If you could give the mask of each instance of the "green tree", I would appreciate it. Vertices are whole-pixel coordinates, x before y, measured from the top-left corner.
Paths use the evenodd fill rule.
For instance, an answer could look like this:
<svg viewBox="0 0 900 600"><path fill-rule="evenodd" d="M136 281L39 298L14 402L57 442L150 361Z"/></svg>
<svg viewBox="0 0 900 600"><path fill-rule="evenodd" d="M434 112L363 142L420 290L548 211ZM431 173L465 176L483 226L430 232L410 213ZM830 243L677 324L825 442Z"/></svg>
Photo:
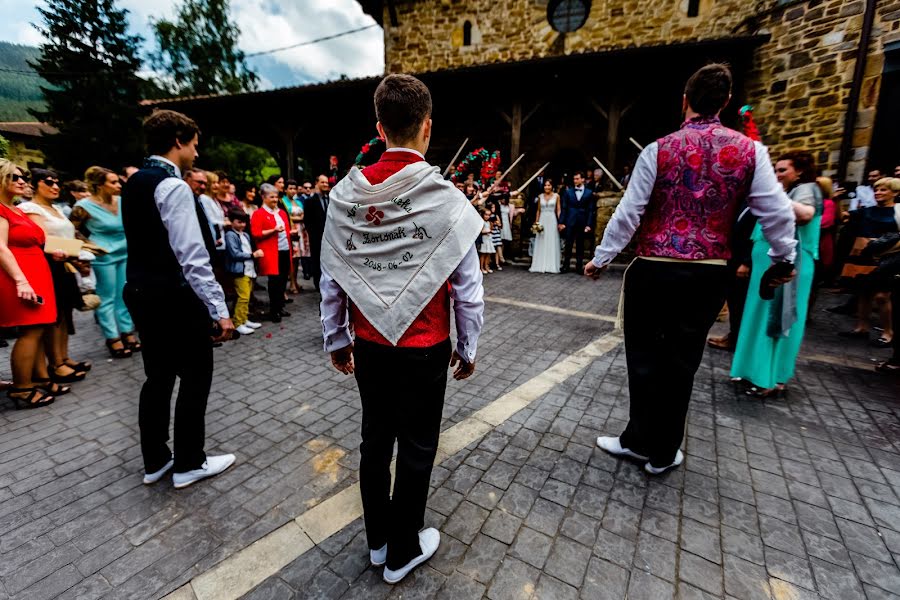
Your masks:
<svg viewBox="0 0 900 600"><path fill-rule="evenodd" d="M113 168L136 162L142 156L141 115L141 81L136 74L142 65L138 53L142 38L128 33L127 11L116 7L115 0L45 0L44 7L38 6L42 21L36 28L47 41L40 46L41 56L31 65L51 85L42 87L47 109L30 111L33 116L56 127L60 132L46 139L46 151L51 165L71 176L80 175L88 165L97 164Z"/></svg>
<svg viewBox="0 0 900 600"><path fill-rule="evenodd" d="M0 158L6 158L9 152L9 143L7 139L0 135Z"/></svg>
<svg viewBox="0 0 900 600"><path fill-rule="evenodd" d="M160 20L152 22L159 49L150 55L151 63L156 71L162 74L159 83L175 95L199 95L242 92L256 89L258 79L255 73L246 65L244 53L238 48L239 28L230 18L229 0L185 0L174 22Z"/></svg>
<svg viewBox="0 0 900 600"><path fill-rule="evenodd" d="M208 142L201 145L199 163L208 169L225 171L235 180L258 183L278 170L277 163L268 151L260 147L213 136Z"/></svg>

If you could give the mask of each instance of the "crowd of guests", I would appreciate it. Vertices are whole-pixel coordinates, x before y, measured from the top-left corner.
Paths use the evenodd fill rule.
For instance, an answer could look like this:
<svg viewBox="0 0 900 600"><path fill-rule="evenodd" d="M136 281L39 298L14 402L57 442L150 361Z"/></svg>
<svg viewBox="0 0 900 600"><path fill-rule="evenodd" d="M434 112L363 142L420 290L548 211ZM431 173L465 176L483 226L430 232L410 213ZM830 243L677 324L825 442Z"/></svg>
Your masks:
<svg viewBox="0 0 900 600"><path fill-rule="evenodd" d="M141 350L132 317L123 299L128 251L121 215L121 186L136 169L130 166L118 173L99 166L91 166L81 179L63 183L55 171L37 168L28 172L8 160L0 159L0 298L0 330L16 338L11 354L12 382L0 381L17 407L35 408L48 405L71 391L71 384L86 379L92 363L69 357L69 337L75 333L73 310L92 311L112 359L127 359ZM284 308L302 288L298 279L311 280L318 289L321 242L331 185L327 176L301 184L276 174L260 185L234 184L227 173L191 169L182 175L195 195L198 217L207 228L216 276L232 303L235 325L240 334L249 335L261 327L264 319L277 323L291 314ZM256 276L268 278L268 302L255 299Z"/></svg>

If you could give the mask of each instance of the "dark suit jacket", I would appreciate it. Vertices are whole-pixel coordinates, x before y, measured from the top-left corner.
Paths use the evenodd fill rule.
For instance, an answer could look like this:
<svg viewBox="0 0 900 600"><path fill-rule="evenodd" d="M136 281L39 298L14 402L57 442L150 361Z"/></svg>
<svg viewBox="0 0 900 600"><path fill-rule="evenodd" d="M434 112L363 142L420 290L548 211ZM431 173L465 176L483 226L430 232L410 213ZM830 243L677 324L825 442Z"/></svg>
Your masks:
<svg viewBox="0 0 900 600"><path fill-rule="evenodd" d="M596 219L596 204L593 193L589 188L585 187L581 199L578 199L574 187L567 187L561 195L562 204L560 218L560 223L565 224L567 228L577 228L582 229L587 226L594 230Z"/></svg>
<svg viewBox="0 0 900 600"><path fill-rule="evenodd" d="M310 242L310 257L314 274L317 278L319 271L322 241L325 227L326 213L322 206L322 198L318 193L314 193L304 201L304 222Z"/></svg>

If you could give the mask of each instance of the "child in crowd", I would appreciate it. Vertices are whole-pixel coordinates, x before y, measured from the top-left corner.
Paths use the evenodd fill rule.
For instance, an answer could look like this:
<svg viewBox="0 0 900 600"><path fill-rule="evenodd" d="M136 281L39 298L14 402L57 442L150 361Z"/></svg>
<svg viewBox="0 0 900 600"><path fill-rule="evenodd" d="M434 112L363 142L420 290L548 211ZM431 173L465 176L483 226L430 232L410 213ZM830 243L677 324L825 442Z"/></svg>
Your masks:
<svg viewBox="0 0 900 600"><path fill-rule="evenodd" d="M494 272L490 268L490 262L492 257L495 253L495 249L492 240L491 211L485 207L481 212L484 222L481 238L481 243L478 249L480 256L481 271L486 274Z"/></svg>
<svg viewBox="0 0 900 600"><path fill-rule="evenodd" d="M243 211L230 211L231 230L225 232L226 257L225 261L227 272L232 276L237 298L234 313L234 322L237 331L243 335L252 334L261 324L248 320L249 303L256 274L254 259L263 256L263 250L253 251L249 234L245 231L248 224L248 217Z"/></svg>
<svg viewBox="0 0 900 600"><path fill-rule="evenodd" d="M490 205L491 216L490 220L491 224L491 236L495 251L495 256L494 258L497 270L502 272L502 263L505 262L503 256L502 229L502 223L500 215L498 212L498 204L495 202L491 202Z"/></svg>

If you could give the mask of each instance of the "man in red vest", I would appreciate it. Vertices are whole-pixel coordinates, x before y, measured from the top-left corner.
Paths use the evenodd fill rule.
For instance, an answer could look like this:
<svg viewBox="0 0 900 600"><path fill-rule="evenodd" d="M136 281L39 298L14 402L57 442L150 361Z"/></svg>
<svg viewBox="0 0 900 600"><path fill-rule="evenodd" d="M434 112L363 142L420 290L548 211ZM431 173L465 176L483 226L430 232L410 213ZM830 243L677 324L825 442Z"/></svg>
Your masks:
<svg viewBox="0 0 900 600"><path fill-rule="evenodd" d="M422 529L431 473L438 446L448 362L456 380L466 379L474 372L477 341L484 321L482 277L474 243L482 228L482 220L463 195L424 159L432 131L430 92L422 82L409 75L389 75L374 92L378 131L388 148L379 161L361 171L355 168L331 191L321 252L321 316L326 349L339 372L356 375L363 408L360 483L370 558L372 565L385 565L384 580L394 584L432 556L441 542L437 529ZM457 344L451 355L450 328L451 299L457 330ZM390 466L395 440L397 444L396 478L391 496Z"/></svg>

